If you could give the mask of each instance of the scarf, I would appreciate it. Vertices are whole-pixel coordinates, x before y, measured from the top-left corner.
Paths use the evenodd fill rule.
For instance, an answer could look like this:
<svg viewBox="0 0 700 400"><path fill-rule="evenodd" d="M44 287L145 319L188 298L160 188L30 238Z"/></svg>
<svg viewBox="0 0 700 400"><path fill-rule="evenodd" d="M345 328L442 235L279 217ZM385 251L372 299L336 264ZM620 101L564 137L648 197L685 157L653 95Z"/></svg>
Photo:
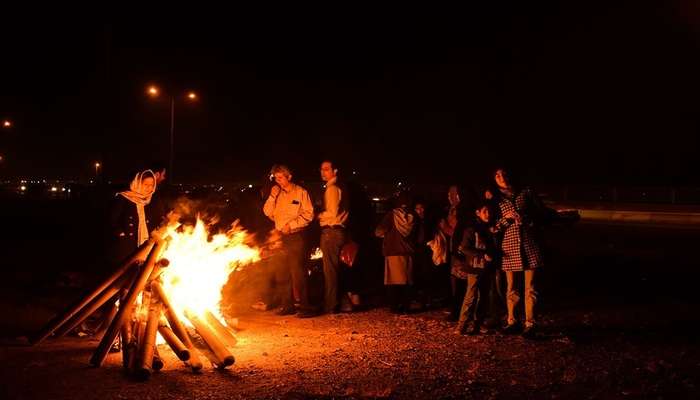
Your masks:
<svg viewBox="0 0 700 400"><path fill-rule="evenodd" d="M155 191L155 175L150 169L136 174L130 185L130 190L117 193L135 204L137 210L138 220L138 228L137 241L138 247L149 238L149 233L145 215L145 205L150 203L152 196ZM143 179L149 175L154 178L154 190L148 194L143 188Z"/></svg>
<svg viewBox="0 0 700 400"><path fill-rule="evenodd" d="M407 212L402 208L397 208L393 210L393 218L394 224L396 228L403 238L407 237L412 231L414 222L412 214Z"/></svg>

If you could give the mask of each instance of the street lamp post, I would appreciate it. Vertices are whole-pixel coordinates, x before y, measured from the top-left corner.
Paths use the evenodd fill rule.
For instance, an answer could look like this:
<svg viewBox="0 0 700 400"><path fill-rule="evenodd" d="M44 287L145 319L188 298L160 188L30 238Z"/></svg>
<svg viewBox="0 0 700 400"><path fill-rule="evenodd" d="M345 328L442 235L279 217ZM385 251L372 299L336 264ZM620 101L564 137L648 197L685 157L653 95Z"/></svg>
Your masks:
<svg viewBox="0 0 700 400"><path fill-rule="evenodd" d="M168 175L171 183L174 183L174 174L175 142L175 137L174 133L175 125L175 96L171 94L169 95L170 105L170 147L169 166ZM155 98L159 96L160 92L159 88L155 86L150 86L147 91L150 96ZM190 101L195 101L199 98L196 93L190 90L186 95L186 99Z"/></svg>

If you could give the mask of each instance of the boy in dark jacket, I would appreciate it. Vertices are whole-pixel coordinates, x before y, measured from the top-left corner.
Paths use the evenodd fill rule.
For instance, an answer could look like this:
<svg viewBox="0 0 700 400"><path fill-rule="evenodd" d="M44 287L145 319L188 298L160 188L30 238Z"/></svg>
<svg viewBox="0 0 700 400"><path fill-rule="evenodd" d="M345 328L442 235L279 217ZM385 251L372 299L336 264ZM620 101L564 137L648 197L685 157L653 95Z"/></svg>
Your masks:
<svg viewBox="0 0 700 400"><path fill-rule="evenodd" d="M490 214L488 205L484 203L479 205L476 210L476 220L474 224L465 228L461 233L462 236L457 249L453 257L456 257L467 276L467 290L462 305L458 322L455 331L460 334L475 334L479 332L483 317L483 309L488 296L489 278L491 271L494 267L493 262L496 256L496 249L494 237L489 228L489 220Z"/></svg>

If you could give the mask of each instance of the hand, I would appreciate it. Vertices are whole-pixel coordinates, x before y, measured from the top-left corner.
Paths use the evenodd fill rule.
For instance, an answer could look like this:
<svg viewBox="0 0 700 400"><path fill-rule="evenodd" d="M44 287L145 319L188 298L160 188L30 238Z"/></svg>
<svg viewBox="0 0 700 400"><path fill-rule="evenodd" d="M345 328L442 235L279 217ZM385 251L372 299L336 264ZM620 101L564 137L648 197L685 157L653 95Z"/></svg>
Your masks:
<svg viewBox="0 0 700 400"><path fill-rule="evenodd" d="M274 185L271 190L270 194L271 195L269 196L274 198L278 196L280 192L281 189L280 188L278 185Z"/></svg>
<svg viewBox="0 0 700 400"><path fill-rule="evenodd" d="M180 220L181 216L178 212L172 210L167 213L166 217L167 224L172 224L176 223Z"/></svg>
<svg viewBox="0 0 700 400"><path fill-rule="evenodd" d="M291 228L288 222L281 230L283 234L289 234L291 232Z"/></svg>
<svg viewBox="0 0 700 400"><path fill-rule="evenodd" d="M520 224L521 222L521 218L519 214L517 212L513 211L509 211L505 216L506 219L514 221L516 224Z"/></svg>
<svg viewBox="0 0 700 400"><path fill-rule="evenodd" d="M490 257L487 253L485 256L484 254L484 259L488 262L489 262L493 261L492 257Z"/></svg>

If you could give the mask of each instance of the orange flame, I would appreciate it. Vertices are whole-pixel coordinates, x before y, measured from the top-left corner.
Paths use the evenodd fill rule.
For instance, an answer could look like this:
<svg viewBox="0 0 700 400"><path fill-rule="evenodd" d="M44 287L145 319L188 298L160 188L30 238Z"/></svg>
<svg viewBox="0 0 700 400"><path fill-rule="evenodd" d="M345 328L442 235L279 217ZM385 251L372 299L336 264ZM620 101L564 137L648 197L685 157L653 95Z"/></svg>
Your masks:
<svg viewBox="0 0 700 400"><path fill-rule="evenodd" d="M195 226L186 226L177 231L173 230L169 232L170 240L162 256L171 262L161 275L163 288L182 321L189 322L183 313L186 310L203 318L205 311L210 311L224 323L220 310L221 292L231 273L240 267L260 260L260 249L246 245L247 233L236 225L228 232L213 235L210 240L205 224L199 217Z"/></svg>

